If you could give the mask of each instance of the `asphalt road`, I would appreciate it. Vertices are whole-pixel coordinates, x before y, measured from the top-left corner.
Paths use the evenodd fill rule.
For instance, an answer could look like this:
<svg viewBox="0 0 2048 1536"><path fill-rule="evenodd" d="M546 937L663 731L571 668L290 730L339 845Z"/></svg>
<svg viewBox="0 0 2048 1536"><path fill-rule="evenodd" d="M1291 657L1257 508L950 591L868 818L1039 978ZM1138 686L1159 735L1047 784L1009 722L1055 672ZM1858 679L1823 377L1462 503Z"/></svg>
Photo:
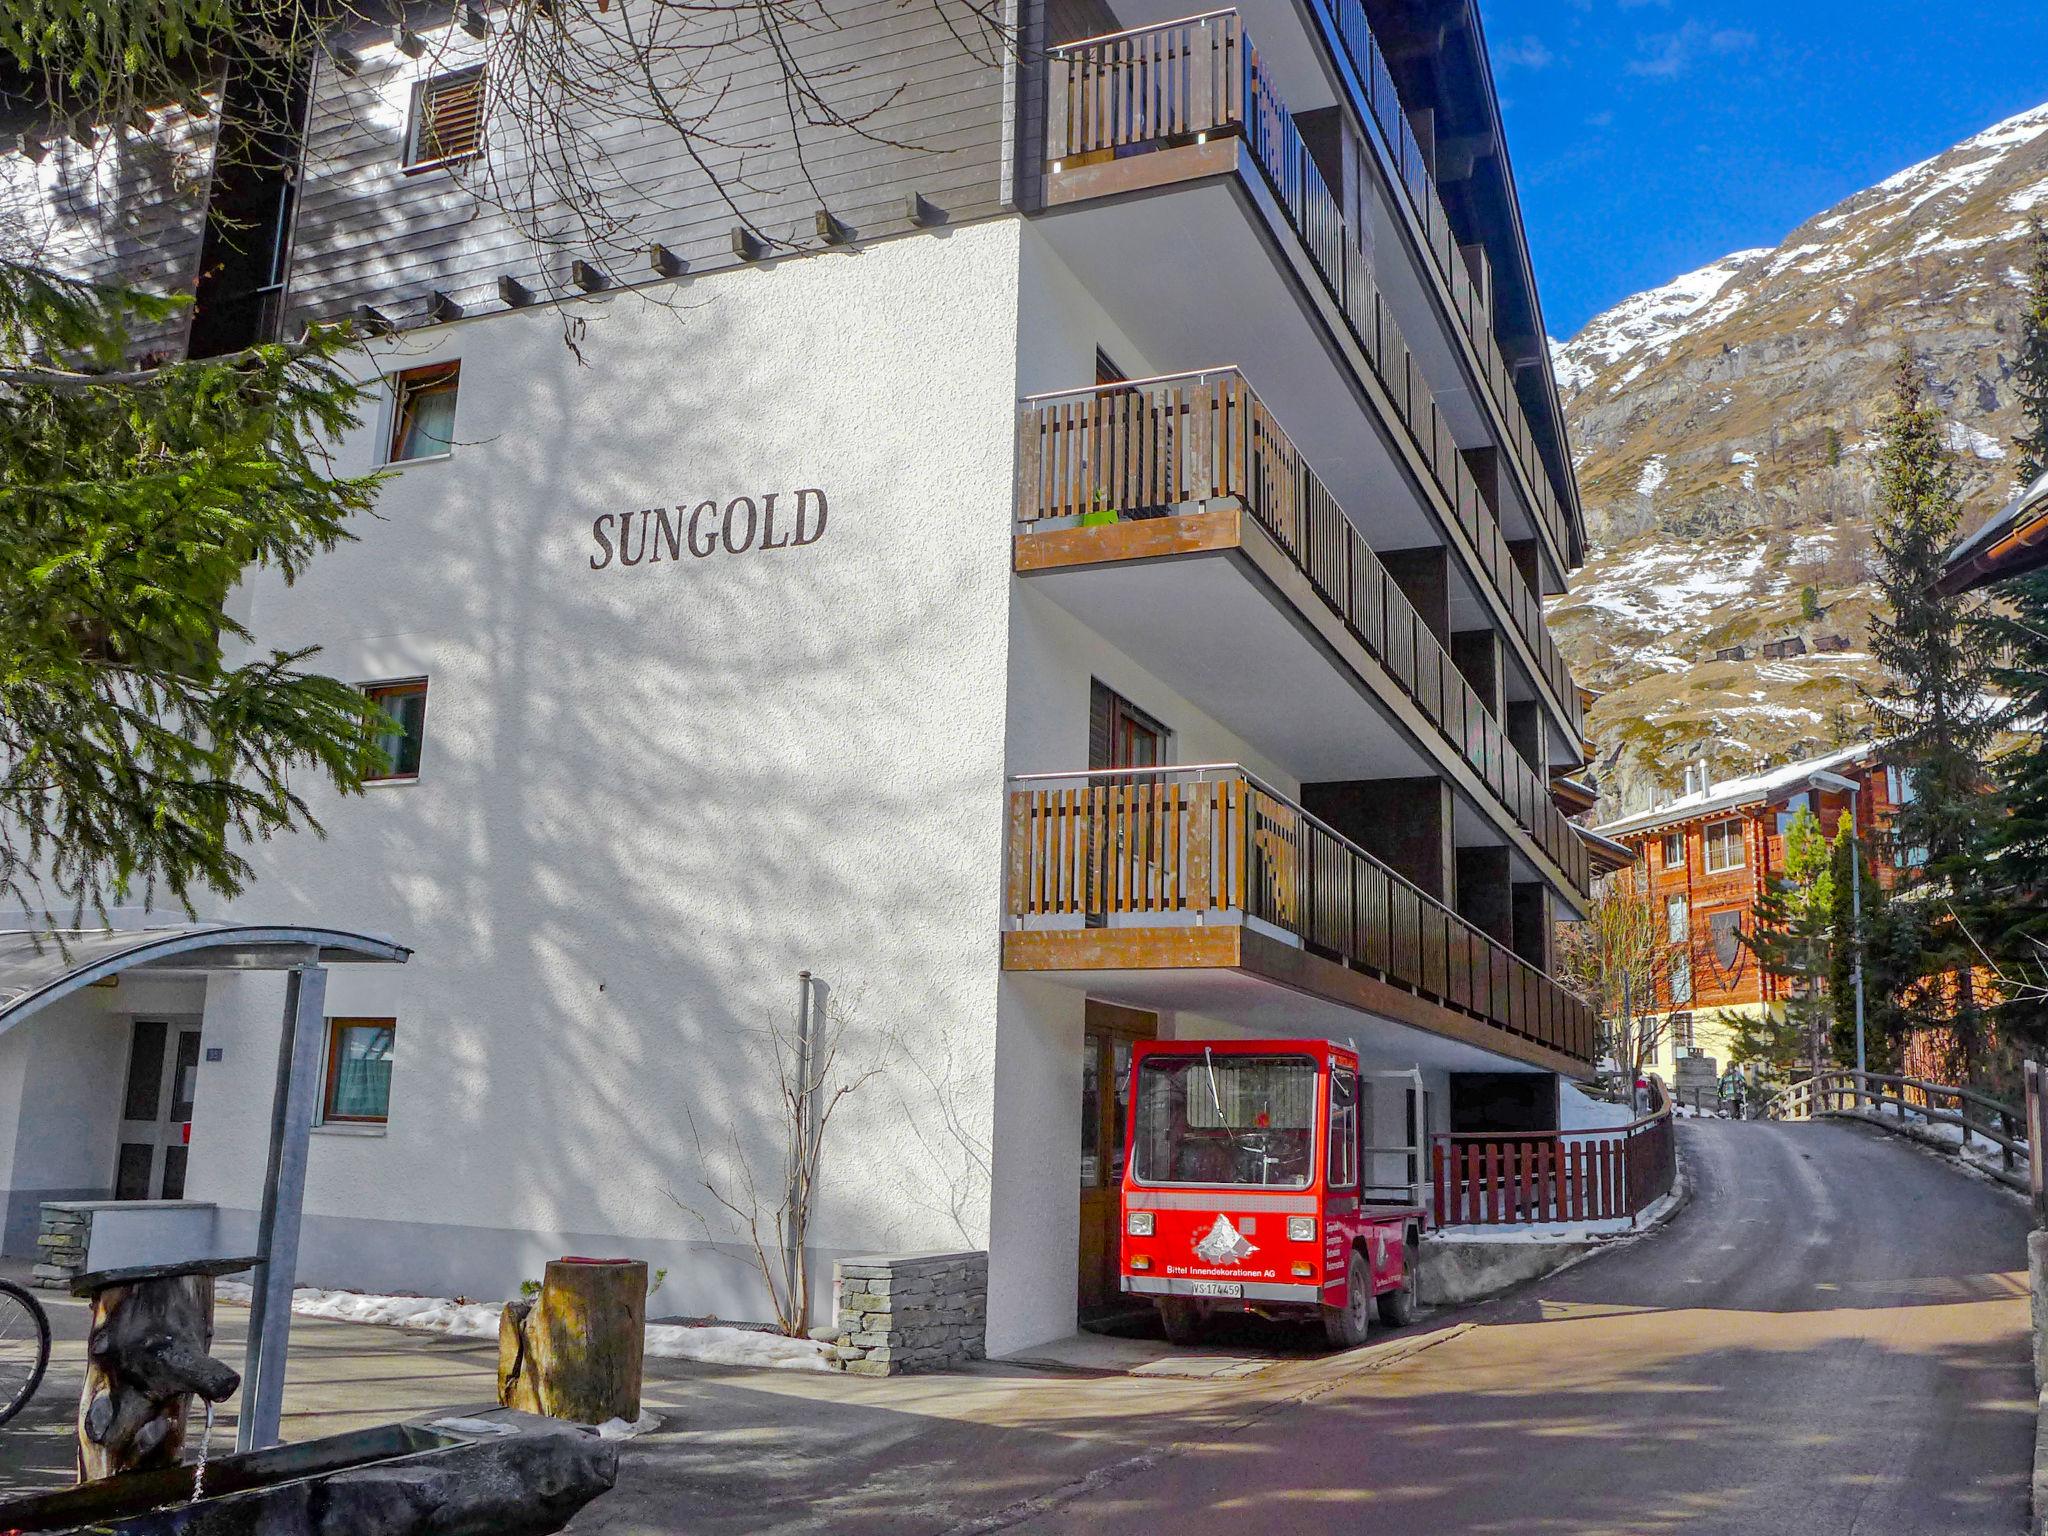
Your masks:
<svg viewBox="0 0 2048 1536"><path fill-rule="evenodd" d="M1696 1121L1683 1126L1693 1203L1666 1227L1505 1299L1443 1321L1471 1325L1396 1365L1333 1382L1223 1433L1196 1439L1012 1527L1031 1531L1320 1532L1715 1533L2015 1533L2024 1530L2035 1421L2027 1342L2023 1204L1922 1150L1863 1127Z"/></svg>

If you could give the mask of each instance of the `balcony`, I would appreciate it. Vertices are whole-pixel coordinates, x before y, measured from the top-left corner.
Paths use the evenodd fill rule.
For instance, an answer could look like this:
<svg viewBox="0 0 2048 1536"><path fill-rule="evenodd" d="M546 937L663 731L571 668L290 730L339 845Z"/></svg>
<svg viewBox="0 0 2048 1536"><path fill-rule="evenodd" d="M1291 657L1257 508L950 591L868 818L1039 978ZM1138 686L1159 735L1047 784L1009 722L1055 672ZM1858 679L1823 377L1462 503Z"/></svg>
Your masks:
<svg viewBox="0 0 2048 1536"><path fill-rule="evenodd" d="M1575 545L1569 535L1569 518L1552 485L1493 328L1493 318L1467 264L1379 44L1359 0L1316 0L1354 74L1353 97L1384 141L1388 167L1414 221L1415 232L1450 297L1449 309L1472 349L1478 373L1498 415L1507 454L1520 469L1525 495L1562 565Z"/></svg>
<svg viewBox="0 0 2048 1536"><path fill-rule="evenodd" d="M1437 530L1490 590L1568 741L1583 737L1583 712L1568 670L1544 624L1540 604L1511 557L1506 540L1377 285L1372 270L1235 11L1227 11L1057 48L1049 59L1047 207L1060 210L1113 199L1135 200L1125 240L1070 235L1061 254L1118 315L1141 317L1169 297L1181 314L1159 320L1155 357L1199 326L1215 345L1247 322L1234 310L1267 313L1248 303L1205 304L1200 290L1173 289L1163 259L1196 241L1219 293L1237 301L1248 295L1222 285L1243 269L1207 208L1176 217L1157 208L1160 193L1235 177L1265 211L1266 228L1302 281L1316 287L1325 340L1291 347L1294 354L1340 352L1389 433L1391 460L1422 491ZM1356 426L1339 420L1332 391L1304 388L1299 415L1323 439L1332 463L1358 457ZM1281 345L1273 338L1246 337L1240 360Z"/></svg>
<svg viewBox="0 0 2048 1536"><path fill-rule="evenodd" d="M1331 778L1445 774L1476 800L1482 795L1529 839L1528 853L1546 877L1583 900L1590 878L1588 849L1546 789L1545 778L1526 762L1346 514L1345 505L1370 495L1370 481L1347 480L1341 499L1312 467L1238 369L1228 369L1035 397L1020 404L1016 569L1027 577L1131 566L1137 574L1083 591L1073 584L1055 597L1241 734L1262 742L1301 741L1307 717L1364 751L1372 737L1411 731L1431 757L1404 768L1386 760L1320 758L1320 773ZM1236 592L1204 585L1188 562L1224 551L1242 554L1252 577L1294 612L1382 701L1381 717L1317 692L1329 664L1293 654L1308 641L1238 616L1246 607ZM1243 657L1287 658L1288 681L1268 687ZM1242 677L1251 699L1226 693L1225 673Z"/></svg>
<svg viewBox="0 0 2048 1536"><path fill-rule="evenodd" d="M1300 1016L1310 997L1536 1065L1584 1076L1596 1050L1594 1013L1559 984L1239 766L1211 765L1155 770L1025 776L1010 781L1004 968L1014 971L1088 973L1091 991L1111 975L1140 975L1138 998L1174 996L1161 973L1234 973L1283 993L1264 1005ZM1191 991L1178 1000L1195 1009L1219 1008L1219 987L1210 998ZM1399 1033L1377 1043L1402 1050Z"/></svg>

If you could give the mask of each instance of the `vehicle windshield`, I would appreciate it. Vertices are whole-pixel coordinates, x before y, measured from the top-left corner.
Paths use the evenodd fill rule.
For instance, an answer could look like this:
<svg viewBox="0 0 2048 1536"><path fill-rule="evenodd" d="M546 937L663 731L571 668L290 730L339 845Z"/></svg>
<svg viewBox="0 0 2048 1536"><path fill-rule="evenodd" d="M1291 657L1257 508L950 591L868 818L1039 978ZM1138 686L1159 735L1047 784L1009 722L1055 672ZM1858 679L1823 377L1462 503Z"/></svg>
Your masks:
<svg viewBox="0 0 2048 1536"><path fill-rule="evenodd" d="M1149 1057L1140 1068L1133 1153L1135 1178L1144 1183L1302 1188L1308 1184L1312 1168L1317 1078L1315 1061L1308 1057L1205 1054Z"/></svg>

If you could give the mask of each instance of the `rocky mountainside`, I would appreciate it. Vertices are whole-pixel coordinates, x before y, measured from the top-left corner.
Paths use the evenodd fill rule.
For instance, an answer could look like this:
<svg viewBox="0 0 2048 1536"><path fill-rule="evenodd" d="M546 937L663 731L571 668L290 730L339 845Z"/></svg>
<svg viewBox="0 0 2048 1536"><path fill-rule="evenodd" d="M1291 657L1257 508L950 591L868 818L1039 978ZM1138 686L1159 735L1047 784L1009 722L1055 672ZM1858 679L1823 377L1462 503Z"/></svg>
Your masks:
<svg viewBox="0 0 2048 1536"><path fill-rule="evenodd" d="M2009 444L2021 425L2009 373L2024 283L2020 268L2031 217L2048 217L2048 105L2010 119L1815 216L1773 249L1738 252L1605 312L1555 351L1595 553L1551 614L1560 643L1581 681L1604 692L1591 717L1605 817L1642 807L1680 776L1678 764L1707 756L1723 777L1850 740L1866 720L1860 689L1876 681L1865 641L1871 607L1873 460L1893 363L1908 344L1929 373L1963 472L1966 526L1997 508L2015 487Z"/></svg>

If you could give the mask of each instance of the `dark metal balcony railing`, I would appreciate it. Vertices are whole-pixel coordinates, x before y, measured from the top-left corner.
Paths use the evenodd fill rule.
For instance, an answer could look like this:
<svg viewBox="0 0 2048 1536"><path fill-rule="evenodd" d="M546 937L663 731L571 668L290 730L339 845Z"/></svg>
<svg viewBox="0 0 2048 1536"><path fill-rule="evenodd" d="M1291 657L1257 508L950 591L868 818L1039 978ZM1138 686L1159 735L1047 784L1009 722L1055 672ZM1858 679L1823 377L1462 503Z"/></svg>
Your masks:
<svg viewBox="0 0 2048 1536"><path fill-rule="evenodd" d="M1134 148L1162 148L1216 133L1242 136L1378 381L1392 398L1400 421L1448 508L1472 544L1489 584L1500 597L1575 734L1583 733L1582 708L1568 669L1545 625L1540 604L1511 557L1504 537L1373 279L1371 268L1234 11L1219 12L1052 49L1048 149L1053 163Z"/></svg>
<svg viewBox="0 0 2048 1536"><path fill-rule="evenodd" d="M1376 38L1359 0L1322 0L1361 83L1367 108L1387 139L1401 183L1424 233L1424 243L1451 293L1452 306L1477 354L1481 373L1505 425L1512 454L1520 462L1540 515L1561 552L1570 550L1565 515L1534 442L1531 429L1493 329L1493 317L1461 254L1457 239Z"/></svg>
<svg viewBox="0 0 2048 1536"><path fill-rule="evenodd" d="M1583 895L1591 878L1587 847L1549 795L1545 781L1522 757L1340 506L1238 370L1225 369L1032 397L1020 406L1018 522L1023 529L1090 514L1154 517L1196 512L1206 504L1234 502L1247 509L1311 583L1320 598L1415 701L1434 726Z"/></svg>
<svg viewBox="0 0 2048 1536"><path fill-rule="evenodd" d="M1422 994L1444 1005L1583 1062L1592 1060L1596 1025L1591 1009L1561 985L1238 765L1222 765L1025 776L1010 781L1007 909L1012 920L1026 927L1090 916L1206 921L1210 913L1255 918L1299 940L1306 949Z"/></svg>

